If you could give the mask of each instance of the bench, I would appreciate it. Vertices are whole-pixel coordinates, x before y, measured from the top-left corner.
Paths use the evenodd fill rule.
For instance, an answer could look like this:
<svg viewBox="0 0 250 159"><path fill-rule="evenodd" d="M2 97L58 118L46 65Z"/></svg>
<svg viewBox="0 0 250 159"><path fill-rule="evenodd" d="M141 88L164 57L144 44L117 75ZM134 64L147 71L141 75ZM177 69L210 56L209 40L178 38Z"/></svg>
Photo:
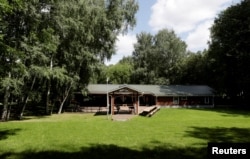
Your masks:
<svg viewBox="0 0 250 159"><path fill-rule="evenodd" d="M134 114L135 113L134 109L135 109L133 105L121 104L123 105L118 105L114 106L117 108L117 113L121 112L120 111L120 110L127 111Z"/></svg>

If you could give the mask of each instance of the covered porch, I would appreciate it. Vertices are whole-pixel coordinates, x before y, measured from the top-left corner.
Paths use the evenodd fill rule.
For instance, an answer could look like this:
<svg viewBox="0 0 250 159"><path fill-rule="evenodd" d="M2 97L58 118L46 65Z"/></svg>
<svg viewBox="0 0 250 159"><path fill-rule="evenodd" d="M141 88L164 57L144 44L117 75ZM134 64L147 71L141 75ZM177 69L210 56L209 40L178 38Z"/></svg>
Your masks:
<svg viewBox="0 0 250 159"><path fill-rule="evenodd" d="M107 99L111 109L111 114L114 115L116 111L117 114L124 112L130 114L139 114L140 106L140 98L143 94L143 92L140 92L140 91L125 85L118 88L112 90L108 92L108 94L109 98Z"/></svg>

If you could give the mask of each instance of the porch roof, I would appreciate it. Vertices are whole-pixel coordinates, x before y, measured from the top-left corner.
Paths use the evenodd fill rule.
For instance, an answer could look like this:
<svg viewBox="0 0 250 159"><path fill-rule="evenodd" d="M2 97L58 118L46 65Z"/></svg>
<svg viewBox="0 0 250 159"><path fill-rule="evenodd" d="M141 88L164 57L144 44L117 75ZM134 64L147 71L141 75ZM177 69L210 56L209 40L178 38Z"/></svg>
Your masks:
<svg viewBox="0 0 250 159"><path fill-rule="evenodd" d="M108 93L125 88L132 89L130 90L136 91L141 94L150 94L156 96L213 96L214 92L214 90L208 86L204 85L145 85L125 84L127 85L119 84L89 84L87 88L89 94L104 94Z"/></svg>

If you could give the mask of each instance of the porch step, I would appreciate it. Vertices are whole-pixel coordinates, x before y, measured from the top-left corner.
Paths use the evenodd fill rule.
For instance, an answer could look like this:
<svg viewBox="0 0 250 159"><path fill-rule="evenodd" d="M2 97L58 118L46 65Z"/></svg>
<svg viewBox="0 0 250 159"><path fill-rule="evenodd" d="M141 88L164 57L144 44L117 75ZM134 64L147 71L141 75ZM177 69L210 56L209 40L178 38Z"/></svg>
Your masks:
<svg viewBox="0 0 250 159"><path fill-rule="evenodd" d="M140 114L140 115L150 117L157 112L157 111L161 108L157 106L150 106L152 107L148 107L143 110Z"/></svg>
<svg viewBox="0 0 250 159"><path fill-rule="evenodd" d="M159 105L158 108L156 105L156 109L155 109L148 114L147 116L150 117L156 113L156 112L160 110L160 109Z"/></svg>

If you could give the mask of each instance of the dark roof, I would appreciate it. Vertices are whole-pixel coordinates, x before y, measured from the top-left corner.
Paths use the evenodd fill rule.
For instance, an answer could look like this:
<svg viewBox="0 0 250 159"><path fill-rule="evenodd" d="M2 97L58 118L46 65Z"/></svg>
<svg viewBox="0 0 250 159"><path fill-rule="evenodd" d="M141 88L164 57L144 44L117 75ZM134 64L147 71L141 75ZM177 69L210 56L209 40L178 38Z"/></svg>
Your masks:
<svg viewBox="0 0 250 159"><path fill-rule="evenodd" d="M204 85L141 85L129 84L125 85L119 84L89 84L87 88L90 95L91 94L105 94L108 92L112 92L123 88L127 88L136 91L141 94L151 94L155 96L211 96L214 94L214 90L208 86Z"/></svg>

